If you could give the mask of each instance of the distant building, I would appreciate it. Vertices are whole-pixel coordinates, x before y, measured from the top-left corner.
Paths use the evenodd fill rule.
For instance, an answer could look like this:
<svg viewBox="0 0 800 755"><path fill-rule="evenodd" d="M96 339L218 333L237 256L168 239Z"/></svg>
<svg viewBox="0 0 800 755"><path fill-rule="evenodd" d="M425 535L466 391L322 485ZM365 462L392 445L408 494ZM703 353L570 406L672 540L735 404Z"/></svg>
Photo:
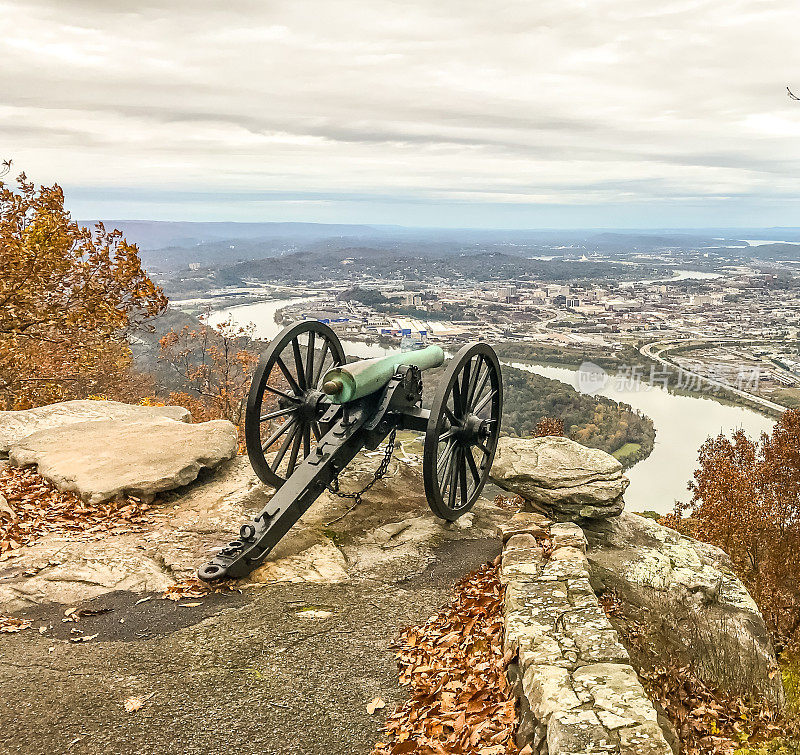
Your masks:
<svg viewBox="0 0 800 755"><path fill-rule="evenodd" d="M689 306L715 305L721 305L724 300L724 294L720 293L714 294L690 295L689 298Z"/></svg>
<svg viewBox="0 0 800 755"><path fill-rule="evenodd" d="M402 296L402 301L405 306L418 306L422 305L422 298L421 294L413 292L404 292Z"/></svg>
<svg viewBox="0 0 800 755"><path fill-rule="evenodd" d="M499 294L500 298L507 300L511 299L517 296L517 287L512 285L504 286L499 289Z"/></svg>
<svg viewBox="0 0 800 755"><path fill-rule="evenodd" d="M570 287L566 285L551 284L546 286L547 298L554 299L560 296L567 297L570 293Z"/></svg>

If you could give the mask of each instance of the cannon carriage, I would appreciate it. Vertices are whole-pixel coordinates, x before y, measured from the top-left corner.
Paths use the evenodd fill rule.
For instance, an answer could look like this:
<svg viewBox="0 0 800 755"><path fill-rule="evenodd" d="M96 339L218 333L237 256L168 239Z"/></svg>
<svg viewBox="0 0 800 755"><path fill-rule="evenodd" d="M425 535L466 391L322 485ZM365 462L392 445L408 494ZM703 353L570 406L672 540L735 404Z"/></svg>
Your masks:
<svg viewBox="0 0 800 755"><path fill-rule="evenodd" d="M427 502L436 515L451 522L469 511L481 493L489 473L499 438L503 391L499 361L490 345L478 341L464 346L448 364L438 383L430 409L423 408L422 371L443 365L445 353L437 346L348 363L338 336L328 325L315 321L301 321L282 330L263 353L254 374L246 406L245 439L249 460L260 481L277 489L268 504L240 529L239 535L198 571L199 578L208 581L241 577L258 567L287 532L325 489L356 499L365 491L343 494L338 491L338 476L361 449L375 450L388 438L384 459L370 485L386 471L397 431L409 430L424 434L423 479Z"/></svg>

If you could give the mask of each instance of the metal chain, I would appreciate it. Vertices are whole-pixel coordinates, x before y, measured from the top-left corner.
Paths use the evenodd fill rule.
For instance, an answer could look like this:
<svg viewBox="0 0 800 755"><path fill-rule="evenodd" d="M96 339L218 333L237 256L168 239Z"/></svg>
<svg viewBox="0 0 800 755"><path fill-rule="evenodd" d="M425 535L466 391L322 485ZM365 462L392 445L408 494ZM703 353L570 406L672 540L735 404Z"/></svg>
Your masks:
<svg viewBox="0 0 800 755"><path fill-rule="evenodd" d="M362 496L376 483L385 476L388 470L395 446L396 436L396 428L393 428L389 436L383 458L374 473L371 481L359 491L349 492L342 492L339 485L338 474L327 488L330 493L344 499L354 499L356 506L360 501Z"/></svg>

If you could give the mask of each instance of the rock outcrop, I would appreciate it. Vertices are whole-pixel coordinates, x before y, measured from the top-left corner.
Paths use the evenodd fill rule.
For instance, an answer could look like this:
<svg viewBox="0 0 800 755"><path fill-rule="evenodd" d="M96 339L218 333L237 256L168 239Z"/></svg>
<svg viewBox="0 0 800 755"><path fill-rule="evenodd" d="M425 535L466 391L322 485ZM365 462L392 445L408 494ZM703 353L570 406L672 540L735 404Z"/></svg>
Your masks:
<svg viewBox="0 0 800 755"><path fill-rule="evenodd" d="M144 552L141 545L137 545L134 537L89 541L65 537L54 537L27 548L17 558L0 564L0 612L21 610L31 606L49 603L73 604L119 590L142 592L164 590L175 581L172 576Z"/></svg>
<svg viewBox="0 0 800 755"><path fill-rule="evenodd" d="M75 492L88 503L98 503L129 494L150 501L157 493L186 485L196 479L201 469L213 467L236 454L238 441L236 428L229 421L217 420L196 424L189 424L161 416L147 418L99 420L64 425L35 432L12 444L8 454L11 464L18 466L37 465L39 473L63 491Z"/></svg>
<svg viewBox="0 0 800 755"><path fill-rule="evenodd" d="M185 487L159 494L151 510L153 520L131 528L122 523L118 534L48 534L29 546L13 550L13 557L0 562L0 613L23 610L44 603L74 604L118 590L158 591L176 581L194 577L197 569L220 547L234 537L242 523L268 504L274 490L260 483L244 454L223 462ZM508 513L481 498L470 513L452 524L436 518L426 504L417 456L402 448L390 464L387 476L376 484L351 513L352 503L325 492L278 544L265 564L242 581L242 586L275 583L316 585L395 584L436 566L436 549L446 549L449 564L469 540L491 545L497 525L508 518ZM361 489L370 479L377 463L375 453L361 453L340 477L343 490Z"/></svg>
<svg viewBox="0 0 800 755"><path fill-rule="evenodd" d="M595 595L613 591L631 617L647 630L646 645L655 648L662 663L676 659L693 664L714 685L723 684L738 694L755 691L778 703L783 699L780 676L775 674L774 655L761 615L722 551L682 536L645 518L620 513L627 481L616 459L561 437L526 439L502 438L492 474L495 481L549 512L547 517L528 513L514 516L484 500L454 524L433 517L425 502L418 457L402 449L392 462L388 476L373 487L353 511L348 503L325 492L253 574L250 581L349 585L372 580L391 584L434 567L436 551L464 546L462 540L488 538L501 523L507 545L501 572L507 584L507 641L520 648L520 684L528 701L528 731L555 751L572 752L584 741L636 753L636 736L655 743L653 752L664 752L653 717L629 668L653 659L638 658L636 648L623 647ZM42 476L94 503L128 493L147 499L162 493L149 524L102 538L89 532L76 534L51 533L0 562L0 609L10 611L49 601L73 603L116 590L152 591L194 574L196 568L238 531L239 524L266 505L274 491L258 483L246 457L235 456L237 439L232 424L221 421L186 425L187 412L173 407L127 407L109 402L69 402L35 411L26 426L15 411L11 428L3 426L13 465L37 464ZM377 462L374 454L361 453L342 475L343 489L359 489L370 479ZM98 414L76 422L78 404L90 411L122 413L113 420ZM203 467L213 471L198 478Z"/></svg>
<svg viewBox="0 0 800 755"><path fill-rule="evenodd" d="M500 439L490 478L501 487L544 509L556 521L570 521L582 519L602 519L620 514L624 507L623 494L629 483L622 473L622 465L612 456L598 449L587 448L565 437L548 436L537 438L522 439L506 437Z"/></svg>
<svg viewBox="0 0 800 755"><path fill-rule="evenodd" d="M735 574L728 556L720 549L684 536L651 520L634 514L625 513L612 519L582 522L589 546L587 551L592 585L597 592L613 592L622 602L624 614L640 623L647 635L644 640L661 659L671 658L692 665L711 686L722 686L737 695L758 694L779 705L783 700L783 689L775 662L774 650L761 614L745 587Z"/></svg>
<svg viewBox="0 0 800 755"><path fill-rule="evenodd" d="M164 417L188 423L191 419L190 411L178 406L150 406L134 405L113 401L91 400L73 400L48 405L27 410L11 411L0 411L0 456L7 456L11 446L35 432L88 421L142 419Z"/></svg>

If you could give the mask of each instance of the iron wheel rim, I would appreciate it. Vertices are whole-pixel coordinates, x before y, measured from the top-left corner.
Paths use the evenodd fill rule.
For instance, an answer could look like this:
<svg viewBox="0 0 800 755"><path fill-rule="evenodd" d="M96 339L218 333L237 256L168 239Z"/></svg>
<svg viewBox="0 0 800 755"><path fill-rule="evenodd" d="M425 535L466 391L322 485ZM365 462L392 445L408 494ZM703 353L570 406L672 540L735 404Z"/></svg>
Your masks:
<svg viewBox="0 0 800 755"><path fill-rule="evenodd" d="M452 522L469 511L477 500L488 478L498 443L502 410L503 390L500 364L493 349L486 343L472 343L462 348L449 364L438 386L430 412L423 452L423 481L429 506L436 515Z"/></svg>
<svg viewBox="0 0 800 755"><path fill-rule="evenodd" d="M319 388L322 377L328 369L346 363L346 358L339 338L329 326L314 320L309 320L285 327L271 342L260 358L252 379L245 415L245 441L250 462L260 481L278 489L312 451L324 432L318 421L331 405ZM300 339L304 334L306 339L304 344ZM265 407L265 397L270 404Z"/></svg>

